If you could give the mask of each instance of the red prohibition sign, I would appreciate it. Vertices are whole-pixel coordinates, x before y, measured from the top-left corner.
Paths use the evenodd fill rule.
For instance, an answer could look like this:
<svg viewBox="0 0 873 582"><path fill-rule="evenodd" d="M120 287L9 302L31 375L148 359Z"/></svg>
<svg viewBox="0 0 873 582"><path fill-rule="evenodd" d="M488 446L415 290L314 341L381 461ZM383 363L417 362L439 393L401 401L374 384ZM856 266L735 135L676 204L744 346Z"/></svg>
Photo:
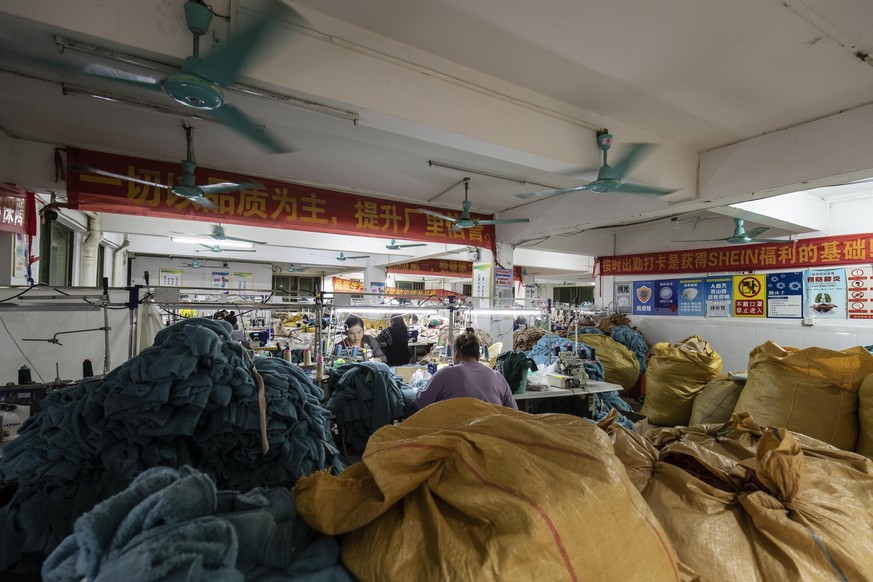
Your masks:
<svg viewBox="0 0 873 582"><path fill-rule="evenodd" d="M760 290L760 282L755 277L747 277L740 280L738 287L739 294L747 298L756 296Z"/></svg>

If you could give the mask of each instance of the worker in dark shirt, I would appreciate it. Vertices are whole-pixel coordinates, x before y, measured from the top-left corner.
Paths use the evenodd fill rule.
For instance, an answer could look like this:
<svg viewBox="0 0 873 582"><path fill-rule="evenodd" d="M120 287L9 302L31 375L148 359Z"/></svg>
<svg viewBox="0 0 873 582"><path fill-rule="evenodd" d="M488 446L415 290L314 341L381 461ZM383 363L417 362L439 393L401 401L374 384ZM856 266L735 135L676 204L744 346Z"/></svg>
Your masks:
<svg viewBox="0 0 873 582"><path fill-rule="evenodd" d="M391 317L391 325L385 329L377 336L377 340L383 348L389 366L398 366L410 363L411 356L408 343L408 329L402 315L398 314Z"/></svg>

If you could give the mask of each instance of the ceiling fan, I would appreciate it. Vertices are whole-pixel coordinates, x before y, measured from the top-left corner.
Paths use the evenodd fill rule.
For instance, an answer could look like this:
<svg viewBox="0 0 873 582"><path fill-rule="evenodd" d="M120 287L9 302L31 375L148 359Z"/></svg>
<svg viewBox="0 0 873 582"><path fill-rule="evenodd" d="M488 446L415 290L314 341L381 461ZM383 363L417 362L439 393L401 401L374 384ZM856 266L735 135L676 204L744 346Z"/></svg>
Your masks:
<svg viewBox="0 0 873 582"><path fill-rule="evenodd" d="M503 219L480 219L471 217L470 211L472 207L472 202L468 200L468 195L470 178L466 177L463 179L465 194L461 215L458 217L453 217L428 209L418 207L417 211L426 214L454 223L454 226L450 230L455 231L478 226L517 223L525 223L529 222L529 218Z"/></svg>
<svg viewBox="0 0 873 582"><path fill-rule="evenodd" d="M190 125L184 124L187 143L187 159L181 161L183 173L178 179L178 184L174 186L143 180L122 174L118 174L78 164L72 164L70 168L81 173L89 173L106 176L163 189L168 189L174 194L204 208L213 209L218 208L206 195L239 191L241 190L262 188L261 184L254 182L245 182L241 183L227 182L205 185L196 184L195 172L196 168L193 151L192 134L193 129Z"/></svg>
<svg viewBox="0 0 873 582"><path fill-rule="evenodd" d="M746 231L744 227L744 219L740 218L734 218L735 228L732 236L724 238L712 239L702 239L679 241L670 241L673 242L706 242L725 241L732 244L767 243L784 243L789 241L777 239L772 239L756 238L770 228L766 227L757 227L750 230Z"/></svg>
<svg viewBox="0 0 873 582"><path fill-rule="evenodd" d="M258 241L244 238L228 236L225 232L224 227L220 224L214 224L212 230L212 232L208 234L198 233L191 233L173 232L173 234L181 235L184 237L194 237L204 239L213 239L219 243L223 241L231 241L255 244L267 244L263 241Z"/></svg>
<svg viewBox="0 0 873 582"><path fill-rule="evenodd" d="M543 199L571 192L587 190L599 193L617 192L655 196L661 196L677 191L671 189L633 184L623 181L631 169L640 162L645 155L651 152L655 145L648 143L641 143L631 144L628 152L619 162L612 166L607 163L607 151L611 148L613 136L605 128L596 133L598 147L602 152L603 165L599 168L597 179L589 184L565 189L549 190L530 193L516 194L520 199Z"/></svg>
<svg viewBox="0 0 873 582"><path fill-rule="evenodd" d="M182 266L190 267L196 269L200 268L201 266L200 261L196 258L192 258L191 262L187 263L182 263Z"/></svg>
<svg viewBox="0 0 873 582"><path fill-rule="evenodd" d="M256 252L256 249L229 248L223 247L219 245L215 245L199 244L199 246L204 247L205 250L194 250L198 253L205 252L212 252L216 253L227 252Z"/></svg>
<svg viewBox="0 0 873 582"><path fill-rule="evenodd" d="M347 260L352 260L365 258L369 258L369 255L353 256L345 256L342 250L336 258L337 261L343 262Z"/></svg>
<svg viewBox="0 0 873 582"><path fill-rule="evenodd" d="M180 70L158 79L142 74L114 68L106 65L91 63L84 66L68 65L64 67L88 75L136 87L163 92L173 100L202 114L236 131L274 153L295 151L265 133L260 127L241 111L225 101L222 89L233 85L256 52L265 48L268 39L278 31L277 21L293 18L297 22L304 20L297 12L278 0L269 0L264 11L253 24L206 57L199 57L199 37L208 31L213 13L203 1L189 1L184 4L186 25L194 35L193 55L186 58Z"/></svg>
<svg viewBox="0 0 873 582"><path fill-rule="evenodd" d="M390 244L386 245L386 249L391 250L398 250L404 248L418 247L423 246L427 246L427 243L396 244L395 239L391 239Z"/></svg>

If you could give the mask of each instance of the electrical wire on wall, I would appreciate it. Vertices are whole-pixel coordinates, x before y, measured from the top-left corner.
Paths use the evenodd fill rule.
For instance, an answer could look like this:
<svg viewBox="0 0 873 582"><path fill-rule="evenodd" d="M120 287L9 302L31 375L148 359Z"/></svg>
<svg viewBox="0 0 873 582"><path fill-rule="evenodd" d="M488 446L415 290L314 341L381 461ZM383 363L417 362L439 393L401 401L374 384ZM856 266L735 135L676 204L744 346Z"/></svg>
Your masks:
<svg viewBox="0 0 873 582"><path fill-rule="evenodd" d="M45 383L45 382L35 365L33 363L22 350L19 344L11 333L1 315L0 318L0 322L3 326L10 338L13 342L18 350L30 366L31 370L33 370L39 378L41 382Z"/></svg>

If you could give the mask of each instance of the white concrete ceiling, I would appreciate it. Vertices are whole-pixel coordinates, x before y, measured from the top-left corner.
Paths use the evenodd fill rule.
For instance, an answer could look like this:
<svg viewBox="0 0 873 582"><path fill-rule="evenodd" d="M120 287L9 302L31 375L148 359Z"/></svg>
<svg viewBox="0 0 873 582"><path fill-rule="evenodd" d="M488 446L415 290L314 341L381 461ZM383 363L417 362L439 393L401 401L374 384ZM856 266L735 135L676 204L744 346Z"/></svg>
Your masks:
<svg viewBox="0 0 873 582"><path fill-rule="evenodd" d="M282 34L246 73L245 82L352 112L359 123L231 90L227 99L300 151L272 156L222 126L194 119L197 163L230 171L456 208L464 196L458 181L469 174L474 209L532 218L531 224L499 229L499 237L545 249L595 254L607 247L595 228L699 211L785 191L800 183L830 183L873 171L869 156L873 70L867 51L873 51L873 3L863 0L826 3L797 0L685 0L667 3L641 0L579 1L421 0L302 0L291 2L307 21L281 22ZM184 155L183 117L80 96L63 96L60 83L169 108L168 98L40 65L39 60L55 63L93 62L145 73L150 71L102 58L55 50L55 34L176 66L191 52L191 36L184 26L182 1L148 0L70 0L66 2L0 0L0 128L8 137L1 145L10 158L0 162L0 178L42 190L54 187L49 145L72 145L165 160L180 160ZM583 183L593 178L600 163L593 130L607 126L616 136L613 161L625 143L650 140L662 146L631 173L634 180L678 189L675 194L659 199L613 194L574 193L521 207L516 194ZM231 28L258 13L260 2L212 1L215 12L231 15ZM202 43L205 51L229 37L228 25L218 18ZM525 183L428 165L431 159L517 179ZM837 130L841 120L859 134ZM735 167L754 167L744 177Z"/></svg>

